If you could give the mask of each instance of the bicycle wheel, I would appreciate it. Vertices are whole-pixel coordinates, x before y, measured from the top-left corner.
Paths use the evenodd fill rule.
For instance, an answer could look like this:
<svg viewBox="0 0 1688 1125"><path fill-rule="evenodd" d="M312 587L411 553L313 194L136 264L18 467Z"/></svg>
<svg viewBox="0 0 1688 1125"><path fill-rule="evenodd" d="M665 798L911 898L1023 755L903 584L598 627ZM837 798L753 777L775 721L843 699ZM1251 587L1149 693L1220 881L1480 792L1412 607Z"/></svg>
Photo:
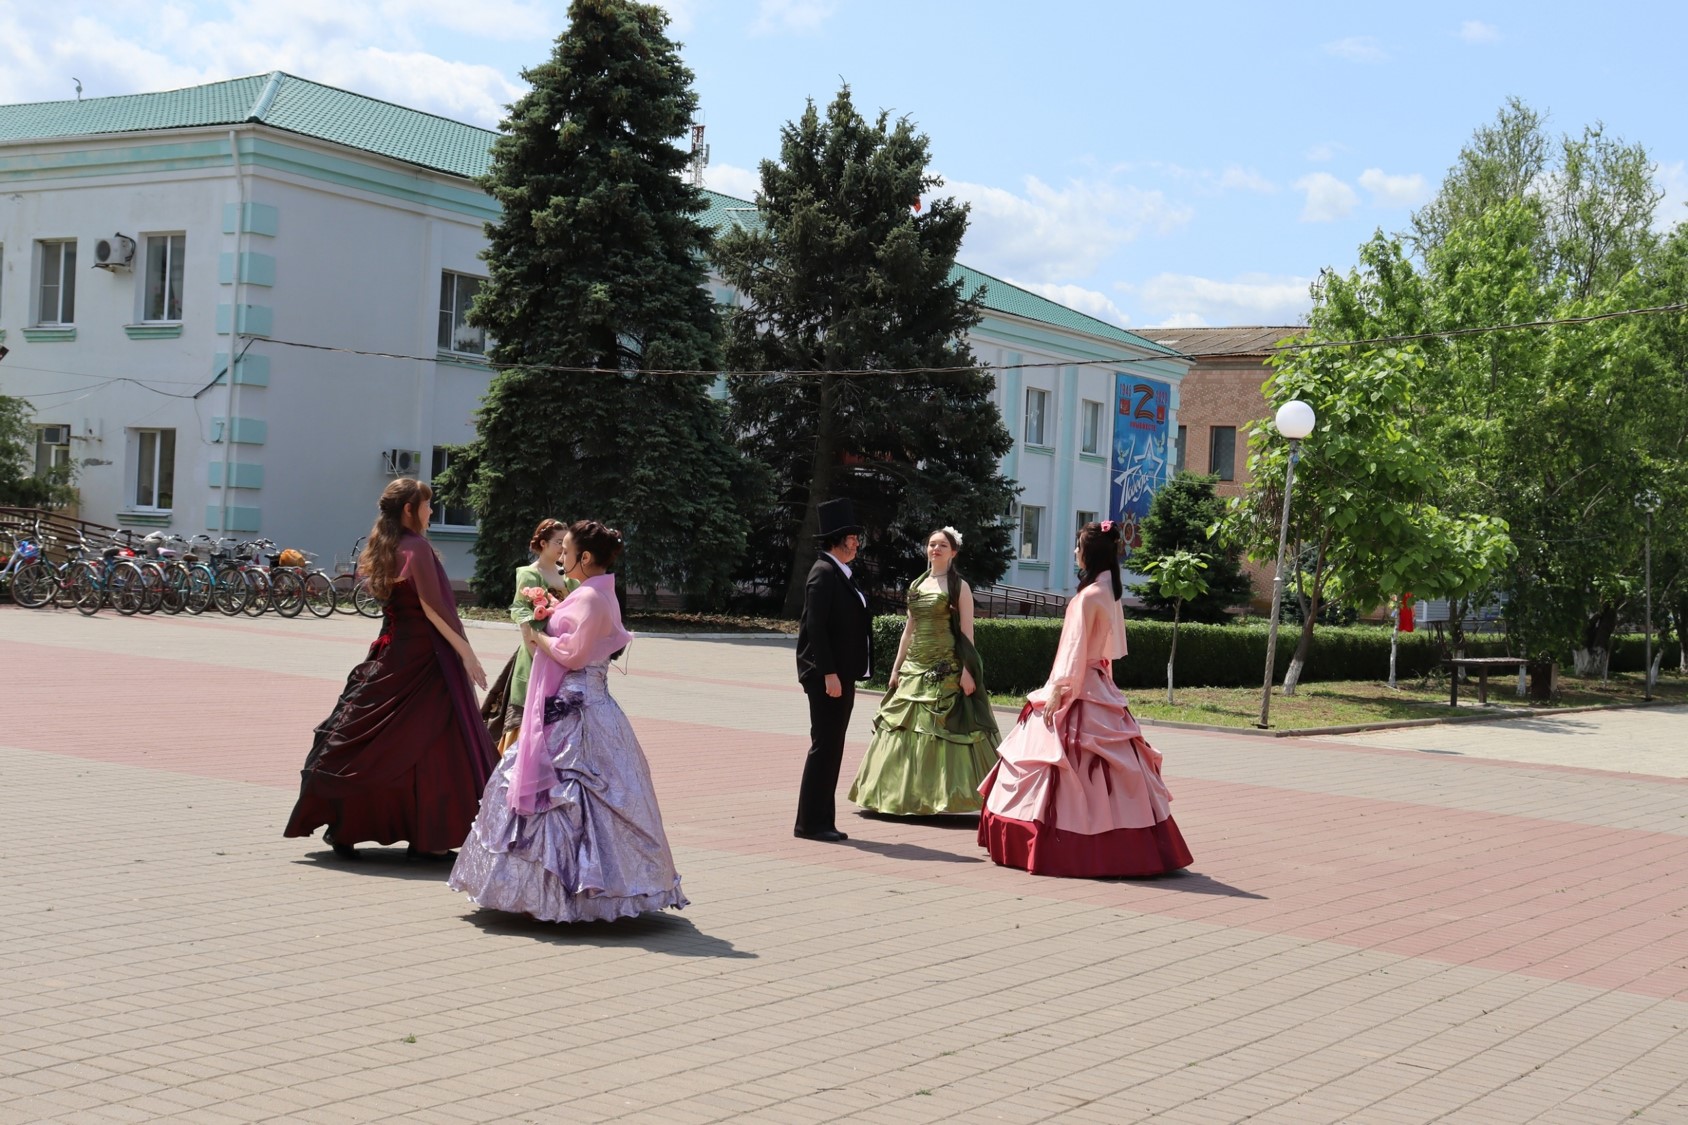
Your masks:
<svg viewBox="0 0 1688 1125"><path fill-rule="evenodd" d="M258 617L272 608L271 600L273 588L270 577L261 570L250 569L243 572L243 578L247 587L248 595L243 611L249 616Z"/></svg>
<svg viewBox="0 0 1688 1125"><path fill-rule="evenodd" d="M116 560L108 566L105 575L107 599L120 615L132 616L141 611L147 596L145 576L137 565L126 560Z"/></svg>
<svg viewBox="0 0 1688 1125"><path fill-rule="evenodd" d="M23 565L12 577L11 592L14 601L20 606L28 608L39 608L52 599L56 586L56 580L51 567L38 558Z"/></svg>
<svg viewBox="0 0 1688 1125"><path fill-rule="evenodd" d="M72 605L85 616L91 616L97 613L104 601L104 593L98 568L86 561L71 563L62 585L63 593L62 598L63 604Z"/></svg>
<svg viewBox="0 0 1688 1125"><path fill-rule="evenodd" d="M326 573L319 570L307 573L304 579L305 607L316 617L328 617L334 613L337 605L337 598L334 584Z"/></svg>
<svg viewBox="0 0 1688 1125"><path fill-rule="evenodd" d="M186 564L176 561L163 564L166 582L164 599L161 608L168 614L175 615L186 609L191 580L190 572Z"/></svg>
<svg viewBox="0 0 1688 1125"><path fill-rule="evenodd" d="M142 612L149 615L163 608L168 586L168 579L162 565L154 561L138 561L134 564L140 569L143 579L143 597Z"/></svg>
<svg viewBox="0 0 1688 1125"><path fill-rule="evenodd" d="M336 599L335 606L337 612L352 614L358 612L355 603L355 590L358 580L355 575L345 574L336 575L331 581L335 592Z"/></svg>
<svg viewBox="0 0 1688 1125"><path fill-rule="evenodd" d="M200 615L212 604L216 581L209 567L200 562L187 567L187 583L184 606L191 614Z"/></svg>
<svg viewBox="0 0 1688 1125"><path fill-rule="evenodd" d="M236 616L244 611L249 595L249 589L241 572L233 567L221 570L216 576L213 594L213 603L220 612L229 616Z"/></svg>
<svg viewBox="0 0 1688 1125"><path fill-rule="evenodd" d="M359 578L354 588L354 605L357 613L370 618L377 618L383 616L384 608L382 601L375 596L371 590L366 579Z"/></svg>
<svg viewBox="0 0 1688 1125"><path fill-rule="evenodd" d="M305 607L306 602L303 579L299 573L290 569L280 569L273 572L270 577L272 588L271 601L276 613L285 618L293 618L298 616Z"/></svg>

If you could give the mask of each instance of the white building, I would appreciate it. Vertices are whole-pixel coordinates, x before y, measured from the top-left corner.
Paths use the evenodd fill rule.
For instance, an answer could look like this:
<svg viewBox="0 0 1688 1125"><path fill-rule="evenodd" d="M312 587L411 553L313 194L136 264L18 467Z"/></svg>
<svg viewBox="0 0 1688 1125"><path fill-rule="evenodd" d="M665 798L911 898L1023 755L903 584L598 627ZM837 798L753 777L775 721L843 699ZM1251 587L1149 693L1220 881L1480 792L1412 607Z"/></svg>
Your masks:
<svg viewBox="0 0 1688 1125"><path fill-rule="evenodd" d="M482 272L483 224L499 212L472 180L487 169L494 133L276 72L172 92L0 107L0 343L11 350L0 367L0 393L26 398L36 411L39 463L76 460L83 519L138 528L253 535L343 558L372 521L374 497L393 474L429 477L443 467L443 448L472 438L474 410L489 380L479 333L462 323ZM971 339L980 362L999 366L998 403L1016 442L1004 470L1021 484L1019 556L1007 582L1060 591L1073 585L1067 552L1075 519L1119 510L1118 481L1138 504L1163 475L1185 361L1169 349L963 267L970 280L985 286L988 314ZM473 513L443 510L430 531L455 579L472 571ZM1158 432L1159 455L1140 442L1134 466L1112 461L1123 439ZM711 193L710 222L733 222L750 204Z"/></svg>

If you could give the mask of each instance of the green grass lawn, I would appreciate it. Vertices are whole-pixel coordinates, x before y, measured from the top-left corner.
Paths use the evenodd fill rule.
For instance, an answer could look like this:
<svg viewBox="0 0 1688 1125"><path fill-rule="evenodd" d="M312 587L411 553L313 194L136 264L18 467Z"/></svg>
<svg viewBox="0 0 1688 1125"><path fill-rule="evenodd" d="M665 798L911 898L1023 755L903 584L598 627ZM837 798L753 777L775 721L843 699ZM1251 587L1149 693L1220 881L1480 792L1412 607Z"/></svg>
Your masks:
<svg viewBox="0 0 1688 1125"><path fill-rule="evenodd" d="M1273 729L1294 729L1450 717L1446 679L1403 680L1394 691L1381 681L1351 681L1301 684L1293 697L1274 689L1270 716ZM1135 689L1126 693L1134 713L1146 719L1246 728L1254 727L1259 717L1261 688L1178 688L1173 705L1165 703L1165 690ZM1516 696L1513 676L1490 678L1489 708L1478 708L1476 681L1461 686L1459 714L1466 715L1497 709L1543 710L1552 707L1596 706L1643 702L1643 689L1639 673L1613 675L1607 683L1560 676L1560 698L1552 704L1532 703ZM1662 673L1653 695L1661 703L1688 703L1688 679L1673 673ZM1023 704L1022 697L993 695L993 702L1012 708Z"/></svg>

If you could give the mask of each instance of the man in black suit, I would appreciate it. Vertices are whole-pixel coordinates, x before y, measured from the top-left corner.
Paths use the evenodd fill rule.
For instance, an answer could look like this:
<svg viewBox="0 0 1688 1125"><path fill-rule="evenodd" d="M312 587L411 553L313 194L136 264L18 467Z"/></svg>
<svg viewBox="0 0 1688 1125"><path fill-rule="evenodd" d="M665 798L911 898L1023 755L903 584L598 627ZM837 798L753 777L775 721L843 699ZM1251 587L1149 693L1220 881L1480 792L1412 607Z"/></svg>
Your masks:
<svg viewBox="0 0 1688 1125"><path fill-rule="evenodd" d="M849 499L836 499L820 504L819 556L808 575L798 638L797 659L799 679L807 695L811 721L811 741L802 778L794 836L832 843L848 838L835 827L835 796L843 749L855 697L855 681L869 677L871 658L871 619L864 594L853 580L850 568L860 546L862 528L856 524Z"/></svg>

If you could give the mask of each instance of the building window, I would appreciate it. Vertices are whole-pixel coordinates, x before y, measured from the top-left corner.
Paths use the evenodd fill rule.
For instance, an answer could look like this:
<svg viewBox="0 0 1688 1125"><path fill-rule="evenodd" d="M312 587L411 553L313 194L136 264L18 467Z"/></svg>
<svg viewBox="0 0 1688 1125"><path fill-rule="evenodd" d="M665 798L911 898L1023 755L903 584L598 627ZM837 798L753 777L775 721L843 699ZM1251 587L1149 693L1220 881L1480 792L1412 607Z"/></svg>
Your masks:
<svg viewBox="0 0 1688 1125"><path fill-rule="evenodd" d="M68 467L70 462L69 425L38 425L36 429L34 476L44 478L54 470Z"/></svg>
<svg viewBox="0 0 1688 1125"><path fill-rule="evenodd" d="M135 430L137 454L133 506L139 510L169 510L173 508L173 488L176 435L174 429Z"/></svg>
<svg viewBox="0 0 1688 1125"><path fill-rule="evenodd" d="M474 527L477 522L477 515L471 506L447 506L442 503L436 503L429 526L461 527ZM433 447L430 480L443 474L452 460L448 449L441 447Z"/></svg>
<svg viewBox="0 0 1688 1125"><path fill-rule="evenodd" d="M74 323L76 254L76 240L39 242L40 262L37 325L69 325Z"/></svg>
<svg viewBox="0 0 1688 1125"><path fill-rule="evenodd" d="M1100 449L1102 406L1100 402L1086 400L1081 403L1081 452L1092 454L1099 453Z"/></svg>
<svg viewBox="0 0 1688 1125"><path fill-rule="evenodd" d="M1223 481L1230 481L1235 479L1234 467L1236 427L1211 427L1210 442L1209 472Z"/></svg>
<svg viewBox="0 0 1688 1125"><path fill-rule="evenodd" d="M1029 388L1026 394L1026 412L1024 434L1024 441L1026 445L1042 446L1046 445L1046 408L1049 395L1045 389Z"/></svg>
<svg viewBox="0 0 1688 1125"><path fill-rule="evenodd" d="M1043 507L1022 505L1020 512L1020 535L1019 558L1023 561L1035 561L1042 558L1040 547Z"/></svg>
<svg viewBox="0 0 1688 1125"><path fill-rule="evenodd" d="M185 256L185 234L162 234L146 236L146 253L143 322L179 322L182 318L183 260Z"/></svg>
<svg viewBox="0 0 1688 1125"><path fill-rule="evenodd" d="M1097 522L1097 513L1093 511L1080 510L1076 513L1075 528L1075 538L1080 531L1088 524Z"/></svg>
<svg viewBox="0 0 1688 1125"><path fill-rule="evenodd" d="M485 330L467 324L467 315L484 279L445 271L442 275L438 337L438 349L445 351L483 356L486 349Z"/></svg>
<svg viewBox="0 0 1688 1125"><path fill-rule="evenodd" d="M1177 428L1176 439L1174 472L1181 472L1187 470L1187 427L1180 424Z"/></svg>

